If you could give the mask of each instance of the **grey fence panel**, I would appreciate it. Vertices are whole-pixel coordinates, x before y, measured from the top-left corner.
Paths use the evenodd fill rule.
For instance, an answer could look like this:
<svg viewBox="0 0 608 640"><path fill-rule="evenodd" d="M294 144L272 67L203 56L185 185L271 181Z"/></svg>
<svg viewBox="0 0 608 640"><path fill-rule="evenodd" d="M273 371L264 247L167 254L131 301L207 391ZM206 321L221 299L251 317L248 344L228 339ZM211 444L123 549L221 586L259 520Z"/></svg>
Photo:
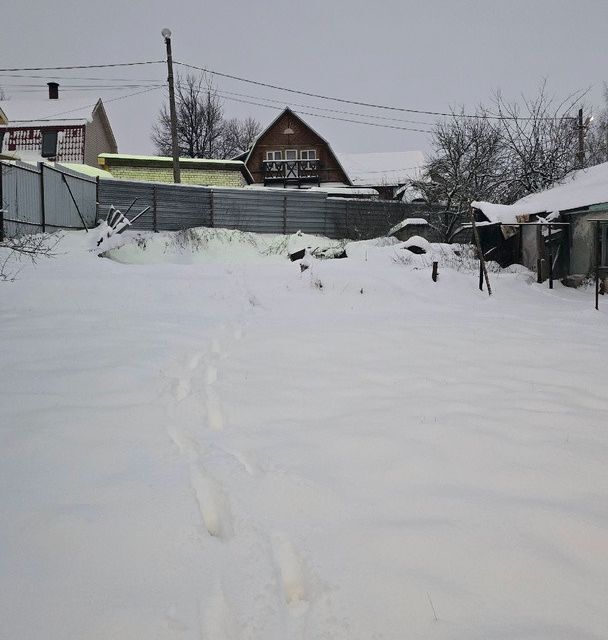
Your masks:
<svg viewBox="0 0 608 640"><path fill-rule="evenodd" d="M325 193L299 191L291 190L287 192L287 218L286 233L293 233L299 231L315 235L324 235L326 226L326 203L327 197Z"/></svg>
<svg viewBox="0 0 608 640"><path fill-rule="evenodd" d="M159 228L166 230L177 230L194 227L211 225L211 193L210 188L159 184L155 186L156 217Z"/></svg>
<svg viewBox="0 0 608 640"><path fill-rule="evenodd" d="M213 225L217 227L261 233L282 233L285 225L284 218L284 193L251 189L213 189Z"/></svg>
<svg viewBox="0 0 608 640"><path fill-rule="evenodd" d="M155 196L156 184L141 182L131 182L109 179L103 179L99 181L98 198L98 219L105 219L111 206L125 212L131 207L129 214L132 217L149 205L150 210L135 221L133 228L141 230L155 230L156 201ZM159 229L164 228L158 224Z"/></svg>
<svg viewBox="0 0 608 640"><path fill-rule="evenodd" d="M49 232L58 229L83 229L83 223L88 228L94 227L96 218L96 180L77 173L63 167L57 167L41 164L45 218L45 224Z"/></svg>
<svg viewBox="0 0 608 640"><path fill-rule="evenodd" d="M347 205L349 201L341 198L327 198L326 205L326 210L327 214L326 218L325 235L331 238L347 238Z"/></svg>
<svg viewBox="0 0 608 640"><path fill-rule="evenodd" d="M4 234L8 237L16 237L27 234L43 232L43 222L40 172L38 168L20 163L0 163L2 186L2 201L1 205L4 210Z"/></svg>

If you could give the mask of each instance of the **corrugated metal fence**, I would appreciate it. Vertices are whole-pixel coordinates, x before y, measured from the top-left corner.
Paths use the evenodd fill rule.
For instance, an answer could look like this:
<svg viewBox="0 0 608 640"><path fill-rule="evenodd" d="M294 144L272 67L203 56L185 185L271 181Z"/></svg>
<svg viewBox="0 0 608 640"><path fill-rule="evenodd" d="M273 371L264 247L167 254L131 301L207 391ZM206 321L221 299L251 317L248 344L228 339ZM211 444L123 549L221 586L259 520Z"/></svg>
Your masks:
<svg viewBox="0 0 608 640"><path fill-rule="evenodd" d="M8 237L17 237L21 235L42 232L51 232L60 229L81 229L94 226L96 222L96 180L60 166L40 163L36 166L20 163L12 163L0 162L0 202L4 219L4 234Z"/></svg>
<svg viewBox="0 0 608 640"><path fill-rule="evenodd" d="M94 227L98 219L105 218L111 204L124 213L132 205L129 218L148 205L151 209L134 223L133 229L156 230L178 230L200 226L234 229L260 233L290 234L298 231L335 238L361 239L384 235L393 225L407 217L429 217L433 215L433 207L398 202L333 198L322 192L290 189L238 189L140 182L105 179L99 181L61 166L41 163L36 166L19 163L1 163L0 194L4 212L4 234L9 237L61 229L78 229Z"/></svg>
<svg viewBox="0 0 608 640"><path fill-rule="evenodd" d="M98 192L98 217L103 218L112 204L123 212L132 205L131 214L149 206L151 210L135 222L133 228L151 230L178 230L197 226L218 227L261 233L289 234L299 231L335 238L370 238L386 234L390 227L407 217L428 217L429 205L417 205L388 201L358 200L328 197L326 193L303 190L235 189L109 180L100 180Z"/></svg>

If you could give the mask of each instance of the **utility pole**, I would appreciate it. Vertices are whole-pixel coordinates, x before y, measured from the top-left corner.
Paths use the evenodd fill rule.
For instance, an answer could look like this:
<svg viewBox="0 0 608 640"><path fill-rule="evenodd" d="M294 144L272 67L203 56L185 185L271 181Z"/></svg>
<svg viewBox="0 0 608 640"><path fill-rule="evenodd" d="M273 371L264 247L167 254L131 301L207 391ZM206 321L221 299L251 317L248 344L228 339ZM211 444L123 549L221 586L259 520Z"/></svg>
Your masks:
<svg viewBox="0 0 608 640"><path fill-rule="evenodd" d="M585 135L585 126L583 120L583 108L580 108L578 112L577 126L578 134L578 150L577 157L579 168L582 169L584 168L585 160L584 141Z"/></svg>
<svg viewBox="0 0 608 640"><path fill-rule="evenodd" d="M161 33L164 38L166 46L168 73L169 96L172 145L173 169L174 183L181 183L181 178L179 162L179 151L177 137L177 120L175 102L174 81L171 42L171 32L169 28L164 28Z"/></svg>

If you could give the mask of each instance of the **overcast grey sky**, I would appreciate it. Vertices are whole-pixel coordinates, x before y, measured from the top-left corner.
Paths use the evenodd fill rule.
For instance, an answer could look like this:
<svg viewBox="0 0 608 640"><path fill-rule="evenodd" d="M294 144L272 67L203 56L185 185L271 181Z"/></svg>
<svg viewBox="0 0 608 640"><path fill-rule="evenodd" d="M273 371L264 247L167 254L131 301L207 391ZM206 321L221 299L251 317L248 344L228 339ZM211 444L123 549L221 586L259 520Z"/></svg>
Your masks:
<svg viewBox="0 0 608 640"><path fill-rule="evenodd" d="M463 103L470 111L499 87L507 98L533 92L545 76L552 92L559 96L590 87L587 104L601 105L603 81L608 80L606 29L608 25L607 0L404 0L350 1L346 0L166 1L15 0L1 9L0 67L58 66L161 59L165 56L161 28L168 25L173 31L174 59L244 77L321 94L416 109L442 111ZM426 134L353 124L303 115L339 152L429 150L429 140ZM160 89L106 104L121 152L152 153L149 133L164 94ZM217 85L220 90L279 100L283 106L296 103L433 123L433 118L383 112L321 101L218 78ZM104 84L120 84L115 78L164 81L167 73L162 65L72 72L72 76L105 78ZM253 116L266 125L278 112L273 109L225 101L227 116ZM0 76L0 82L12 98L44 97L44 92L25 92L14 87L18 83L45 85L47 78L30 80ZM112 89L68 93L86 104L99 94L105 101L140 89ZM392 123L427 129L427 124ZM63 85L84 83L61 79Z"/></svg>

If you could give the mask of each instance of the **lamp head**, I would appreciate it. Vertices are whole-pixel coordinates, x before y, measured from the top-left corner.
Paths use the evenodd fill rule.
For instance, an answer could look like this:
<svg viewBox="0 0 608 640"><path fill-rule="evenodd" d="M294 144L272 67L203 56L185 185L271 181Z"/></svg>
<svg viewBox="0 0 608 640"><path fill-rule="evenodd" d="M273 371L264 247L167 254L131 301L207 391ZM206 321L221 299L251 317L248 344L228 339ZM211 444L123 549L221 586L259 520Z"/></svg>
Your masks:
<svg viewBox="0 0 608 640"><path fill-rule="evenodd" d="M163 28L161 32L161 35L166 39L170 39L172 34L171 30L168 28Z"/></svg>

